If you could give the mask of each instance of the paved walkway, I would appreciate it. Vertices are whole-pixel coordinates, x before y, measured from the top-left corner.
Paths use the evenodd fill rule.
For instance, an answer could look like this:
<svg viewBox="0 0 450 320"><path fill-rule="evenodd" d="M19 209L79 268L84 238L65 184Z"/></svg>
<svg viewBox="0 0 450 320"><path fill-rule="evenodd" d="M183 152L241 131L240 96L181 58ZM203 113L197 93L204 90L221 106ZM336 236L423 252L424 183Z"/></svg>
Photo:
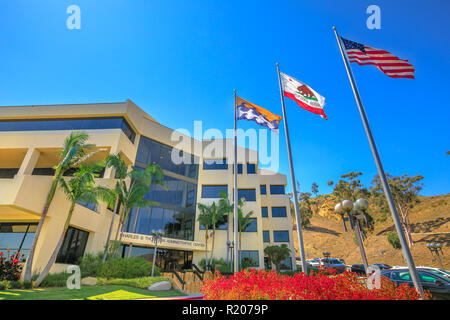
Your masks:
<svg viewBox="0 0 450 320"><path fill-rule="evenodd" d="M152 298L136 299L139 300L202 300L203 296L202 294L190 294L192 295L183 296L165 297Z"/></svg>

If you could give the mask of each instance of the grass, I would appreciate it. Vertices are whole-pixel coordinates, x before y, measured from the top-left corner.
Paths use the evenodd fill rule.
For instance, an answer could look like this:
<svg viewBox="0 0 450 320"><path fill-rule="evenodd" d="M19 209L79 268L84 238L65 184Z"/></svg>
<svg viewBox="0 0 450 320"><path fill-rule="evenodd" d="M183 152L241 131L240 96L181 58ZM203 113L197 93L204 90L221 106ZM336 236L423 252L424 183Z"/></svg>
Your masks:
<svg viewBox="0 0 450 320"><path fill-rule="evenodd" d="M181 296L185 294L175 290L155 292L133 287L121 285L105 285L101 286L82 286L81 289L55 288L49 288L34 290L15 290L13 289L0 291L0 300L87 300L126 300L147 298L155 298Z"/></svg>

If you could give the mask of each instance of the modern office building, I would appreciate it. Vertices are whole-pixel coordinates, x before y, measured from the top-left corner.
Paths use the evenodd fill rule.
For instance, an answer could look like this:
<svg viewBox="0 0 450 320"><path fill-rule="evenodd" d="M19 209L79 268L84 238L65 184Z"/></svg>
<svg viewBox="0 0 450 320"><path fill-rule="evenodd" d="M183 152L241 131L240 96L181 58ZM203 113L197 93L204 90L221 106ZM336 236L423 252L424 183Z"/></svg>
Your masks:
<svg viewBox="0 0 450 320"><path fill-rule="evenodd" d="M121 252L123 256L128 256L132 244L131 255L152 259L154 243L150 235L152 230L161 230L165 234L158 247L157 264L164 269L183 268L188 269L205 257L206 248L211 251L211 238L205 245L205 229L197 222L197 203L209 204L218 200L220 191L226 191L233 202L233 149L231 140L200 141L178 133L162 125L129 100L121 103L0 107L0 252L21 253L20 261L25 262L52 182L53 168L59 161L58 153L69 133L75 129L89 132L90 140L99 150L91 160L102 160L109 154L120 154L127 164L143 168L150 163L157 163L164 170L164 181L167 187L153 186L145 198L158 201L160 205L138 210L134 209L125 224ZM264 254L264 247L270 244L287 244L293 255L283 263L283 269L290 269L295 266L292 225L288 195L285 194L286 176L258 168L257 151L239 147L238 159L238 188L239 198L245 197L244 213L253 211L252 222L242 234L240 257L256 268L268 267ZM107 237L113 213L105 204L78 203L75 208L70 227L51 272L59 272L66 269L67 265L76 263L84 253L96 253L103 250ZM36 249L33 272L41 270L49 258L61 233L69 206L69 202L62 191L58 189L46 217ZM214 250L215 257L231 261L233 233L232 216L228 221L217 226ZM112 187L115 183L113 169L106 169L96 180L98 184ZM220 156L204 157L204 150L214 144L223 146L224 152ZM173 159L173 153L182 159L181 163ZM117 228L118 219L115 219L113 230Z"/></svg>

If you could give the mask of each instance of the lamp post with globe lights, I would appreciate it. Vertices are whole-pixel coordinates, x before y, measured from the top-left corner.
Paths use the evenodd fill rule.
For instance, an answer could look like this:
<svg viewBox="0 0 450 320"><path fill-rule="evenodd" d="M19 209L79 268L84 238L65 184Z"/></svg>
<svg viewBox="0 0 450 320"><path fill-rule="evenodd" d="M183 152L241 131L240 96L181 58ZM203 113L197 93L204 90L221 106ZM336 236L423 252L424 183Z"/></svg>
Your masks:
<svg viewBox="0 0 450 320"><path fill-rule="evenodd" d="M154 243L155 241L155 246L154 250L152 268L151 277L155 276L154 275L154 270L156 259L158 242L160 242L161 241L164 234L162 231L163 230L152 230L151 234L152 240Z"/></svg>
<svg viewBox="0 0 450 320"><path fill-rule="evenodd" d="M435 254L440 264L442 269L444 269L444 267L439 255L440 255L441 252L443 255L442 247L442 243L434 242L430 242L426 244L427 247L430 251L432 255Z"/></svg>
<svg viewBox="0 0 450 320"><path fill-rule="evenodd" d="M344 200L339 203L335 205L335 212L341 215L344 225L345 232L347 231L344 214L347 214L348 218L347 218L350 222L351 228L355 230L355 233L358 244L366 273L368 272L368 264L361 233L361 229L360 220L364 219L367 224L367 219L364 211L368 209L369 203L366 199L361 198L354 203L349 200ZM361 210L364 214L359 214Z"/></svg>

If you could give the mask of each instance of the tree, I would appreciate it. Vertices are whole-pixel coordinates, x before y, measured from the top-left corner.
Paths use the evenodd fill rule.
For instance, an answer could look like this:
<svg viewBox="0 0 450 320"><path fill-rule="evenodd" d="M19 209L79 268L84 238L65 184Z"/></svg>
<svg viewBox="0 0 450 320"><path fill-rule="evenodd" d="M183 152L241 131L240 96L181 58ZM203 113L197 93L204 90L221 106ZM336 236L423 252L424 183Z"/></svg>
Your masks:
<svg viewBox="0 0 450 320"><path fill-rule="evenodd" d="M311 188L312 192L315 196L316 198L319 192L318 185L316 182L313 182Z"/></svg>
<svg viewBox="0 0 450 320"><path fill-rule="evenodd" d="M269 259L276 267L276 271L279 272L281 262L288 258L290 256L291 252L289 248L288 248L286 244L282 244L281 246L274 245L270 246L268 246L264 249L264 253Z"/></svg>
<svg viewBox="0 0 450 320"><path fill-rule="evenodd" d="M244 215L243 208L245 201L239 198L238 203L238 222L239 242L239 252L241 252L242 236L242 232L246 230L246 228L250 225L252 220L251 216L253 215L253 211L249 211L246 215L245 213Z"/></svg>
<svg viewBox="0 0 450 320"><path fill-rule="evenodd" d="M409 248L414 244L411 235L411 226L409 217L410 211L419 201L418 195L421 190L423 185L421 181L425 178L420 175L413 176L411 177L407 175L398 176L394 177L386 173L386 178L388 182L395 205L400 217L400 221L405 232ZM376 174L372 182L373 186L371 189L372 198L383 211L388 212L389 210L379 176Z"/></svg>
<svg viewBox="0 0 450 320"><path fill-rule="evenodd" d="M360 172L352 172L345 174L341 175L341 178L335 186L333 191L333 195L340 201L347 199L355 202L358 198L365 197L370 197L370 192L363 185L358 177L363 174Z"/></svg>
<svg viewBox="0 0 450 320"><path fill-rule="evenodd" d="M110 167L114 169L114 176L116 180L117 178L120 182L125 179L127 175L128 167L125 161L121 157L120 153L116 154L112 154L108 155L105 161L106 168L110 168ZM114 188L113 190L115 194L115 199L112 216L109 230L107 238L104 252L102 261L105 262L108 254L108 250L110 242L111 235L117 210L119 205L119 197Z"/></svg>
<svg viewBox="0 0 450 320"><path fill-rule="evenodd" d="M119 233L120 233L119 243L120 242L123 234L124 223L127 219L133 207L142 208L152 206L157 206L160 204L154 201L150 201L144 198L147 193L149 192L152 185L160 185L165 186L163 180L164 174L159 165L153 164L148 164L145 169L133 167L131 171L127 173L127 178L129 178L129 184L127 184L125 180L116 181L115 192L121 204L121 209L119 215L119 224L116 233L115 239L117 240Z"/></svg>
<svg viewBox="0 0 450 320"><path fill-rule="evenodd" d="M86 132L80 131L74 131L64 140L63 149L57 153L61 160L57 165L53 167L55 170L52 183L47 195L46 201L36 230L34 238L31 245L28 257L24 274L24 281L31 281L31 274L36 246L41 234L42 227L46 218L49 208L53 200L57 187L66 171L77 166L81 163L86 160L92 155L100 150L98 149L92 150L96 145L86 143L88 142L89 136Z"/></svg>
<svg viewBox="0 0 450 320"><path fill-rule="evenodd" d="M92 165L85 166L81 165L79 169L69 181L62 179L59 180L59 185L65 193L67 198L70 202L70 206L62 232L55 248L49 260L34 284L37 288L47 275L51 267L54 263L56 259L70 224L76 202L85 202L95 204L97 204L99 199L109 204L114 203L114 193L108 188L101 186L95 186L94 175L99 176L95 173L100 171L103 167Z"/></svg>
<svg viewBox="0 0 450 320"><path fill-rule="evenodd" d="M335 183L331 180L327 182L328 187L329 186L331 186Z"/></svg>
<svg viewBox="0 0 450 320"><path fill-rule="evenodd" d="M208 248L209 228L212 220L210 211L207 205L200 203L198 203L198 208L200 212L200 213L197 218L197 222L198 221L200 225L205 227L205 246L206 244L205 253L205 263L208 264ZM208 267L208 265L205 266Z"/></svg>
<svg viewBox="0 0 450 320"><path fill-rule="evenodd" d="M229 223L230 219L230 217L234 211L234 203L230 202L228 196L229 195L225 192L223 191L219 193L220 199L218 204L220 208L220 209L226 217L226 221L223 221L227 223L227 237L226 239L228 244L229 238L229 229L231 224ZM227 253L227 263L229 262L228 257L228 250Z"/></svg>

